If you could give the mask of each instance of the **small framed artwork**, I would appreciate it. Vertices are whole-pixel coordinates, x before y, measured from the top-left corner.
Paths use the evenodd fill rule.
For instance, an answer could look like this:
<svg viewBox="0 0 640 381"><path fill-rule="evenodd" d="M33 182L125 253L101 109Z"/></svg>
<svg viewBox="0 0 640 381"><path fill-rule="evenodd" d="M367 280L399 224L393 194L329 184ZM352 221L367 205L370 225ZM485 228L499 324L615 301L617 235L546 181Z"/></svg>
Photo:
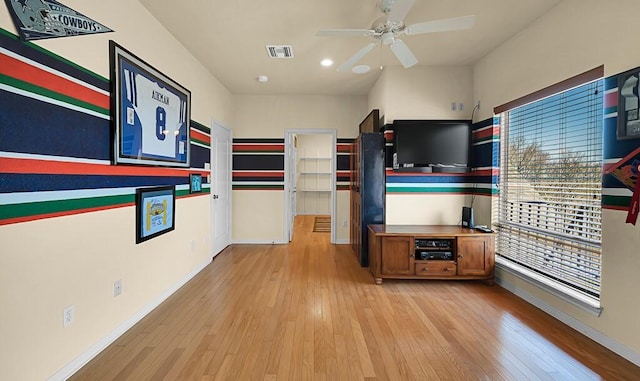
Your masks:
<svg viewBox="0 0 640 381"><path fill-rule="evenodd" d="M627 139L640 138L640 67L618 74L618 113L617 139Z"/></svg>
<svg viewBox="0 0 640 381"><path fill-rule="evenodd" d="M175 226L175 186L160 186L162 187L140 188L136 190L136 244L143 242L174 230Z"/></svg>
<svg viewBox="0 0 640 381"><path fill-rule="evenodd" d="M110 43L111 116L113 135L113 164L136 164L160 166L190 167L190 123L191 92L186 89L111 40Z"/></svg>
<svg viewBox="0 0 640 381"><path fill-rule="evenodd" d="M189 185L190 183L189 192L191 193L195 193L202 192L202 175L200 174L190 174L190 180Z"/></svg>

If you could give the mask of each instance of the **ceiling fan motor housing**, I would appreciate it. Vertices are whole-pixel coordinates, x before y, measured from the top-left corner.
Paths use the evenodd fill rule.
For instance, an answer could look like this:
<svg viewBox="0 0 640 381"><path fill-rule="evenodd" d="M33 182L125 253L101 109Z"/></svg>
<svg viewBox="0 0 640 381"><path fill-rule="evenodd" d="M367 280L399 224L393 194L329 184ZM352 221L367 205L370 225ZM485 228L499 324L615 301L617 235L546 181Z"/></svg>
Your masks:
<svg viewBox="0 0 640 381"><path fill-rule="evenodd" d="M400 32L404 29L404 22L393 22L385 16L381 16L375 20L372 24L370 29L375 31L375 35L382 35L386 33L391 32L396 34Z"/></svg>
<svg viewBox="0 0 640 381"><path fill-rule="evenodd" d="M396 0L379 0L377 6L380 10L382 12L387 15L391 10Z"/></svg>

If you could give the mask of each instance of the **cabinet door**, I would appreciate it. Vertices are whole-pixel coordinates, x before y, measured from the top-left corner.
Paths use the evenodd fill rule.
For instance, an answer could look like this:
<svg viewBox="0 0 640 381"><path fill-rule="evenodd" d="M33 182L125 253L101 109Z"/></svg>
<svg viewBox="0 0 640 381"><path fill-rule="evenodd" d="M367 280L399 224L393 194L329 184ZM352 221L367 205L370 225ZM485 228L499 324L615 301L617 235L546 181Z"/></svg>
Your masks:
<svg viewBox="0 0 640 381"><path fill-rule="evenodd" d="M360 253L360 247L362 240L362 233L361 228L362 224L361 217L361 207L360 194L352 191L351 196L351 234L350 238L352 249L356 256L359 257Z"/></svg>
<svg viewBox="0 0 640 381"><path fill-rule="evenodd" d="M381 257L381 269L382 275L413 275L415 262L414 253L414 242L413 237L395 237L390 236L382 238Z"/></svg>
<svg viewBox="0 0 640 381"><path fill-rule="evenodd" d="M494 238L491 234L475 237L457 237L457 273L461 276L492 276L494 271Z"/></svg>

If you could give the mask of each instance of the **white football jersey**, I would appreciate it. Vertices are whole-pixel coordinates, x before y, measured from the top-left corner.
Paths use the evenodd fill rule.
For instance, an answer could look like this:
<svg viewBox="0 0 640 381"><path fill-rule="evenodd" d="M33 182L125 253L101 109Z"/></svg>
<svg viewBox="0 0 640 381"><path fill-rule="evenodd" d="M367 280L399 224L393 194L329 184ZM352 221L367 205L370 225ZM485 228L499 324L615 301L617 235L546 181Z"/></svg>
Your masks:
<svg viewBox="0 0 640 381"><path fill-rule="evenodd" d="M180 152L176 152L176 143L178 131L185 122L186 104L176 95L141 75L125 70L126 86L127 97L133 106L134 111L142 124L142 153L173 158L180 154L184 153L184 147L179 147ZM134 124L134 118L127 115L127 123Z"/></svg>

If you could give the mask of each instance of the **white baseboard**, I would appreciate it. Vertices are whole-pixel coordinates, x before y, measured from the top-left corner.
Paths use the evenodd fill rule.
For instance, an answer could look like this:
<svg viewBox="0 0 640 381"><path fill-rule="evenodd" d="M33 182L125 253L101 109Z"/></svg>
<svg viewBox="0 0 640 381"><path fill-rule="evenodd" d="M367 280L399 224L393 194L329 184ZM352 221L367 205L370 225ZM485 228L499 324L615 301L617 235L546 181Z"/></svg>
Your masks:
<svg viewBox="0 0 640 381"><path fill-rule="evenodd" d="M591 327L569 315L555 308L544 301L530 294L517 286L516 284L509 282L502 278L496 277L496 283L502 287L528 302L567 325L633 363L640 367L640 354L620 343L612 339L601 332Z"/></svg>
<svg viewBox="0 0 640 381"><path fill-rule="evenodd" d="M66 380L79 370L102 351L157 307L175 292L211 263L211 259L202 263L184 277L170 288L107 335L69 363L47 379L50 381Z"/></svg>

